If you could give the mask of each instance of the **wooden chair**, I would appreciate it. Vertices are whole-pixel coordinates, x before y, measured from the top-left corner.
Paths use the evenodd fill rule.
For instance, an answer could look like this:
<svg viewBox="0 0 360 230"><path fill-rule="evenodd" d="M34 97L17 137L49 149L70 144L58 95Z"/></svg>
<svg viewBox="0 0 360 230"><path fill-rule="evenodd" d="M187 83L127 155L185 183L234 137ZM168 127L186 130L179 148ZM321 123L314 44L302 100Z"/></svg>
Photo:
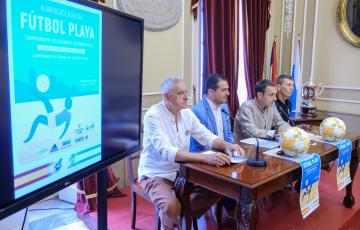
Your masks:
<svg viewBox="0 0 360 230"><path fill-rule="evenodd" d="M132 215L132 219L131 226L132 229L135 229L136 219L136 213L137 195L141 196L142 197L151 203L153 203L142 187L138 184L137 178L135 178L133 171L133 161L140 158L140 153L136 153L127 157L128 173L131 190ZM161 230L161 226L158 207L154 204L155 208L155 229ZM197 219L193 217L193 224L194 230L198 229L197 223ZM181 217L183 216L182 214Z"/></svg>

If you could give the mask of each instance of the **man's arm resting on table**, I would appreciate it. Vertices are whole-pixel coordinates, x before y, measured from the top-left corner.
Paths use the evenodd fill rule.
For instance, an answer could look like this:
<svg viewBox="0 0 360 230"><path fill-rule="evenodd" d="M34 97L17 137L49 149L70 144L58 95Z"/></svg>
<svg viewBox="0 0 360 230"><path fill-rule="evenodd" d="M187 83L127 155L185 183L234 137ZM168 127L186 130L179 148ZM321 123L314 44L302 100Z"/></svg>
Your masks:
<svg viewBox="0 0 360 230"><path fill-rule="evenodd" d="M227 155L220 152L216 152L212 154L200 154L185 152L187 151L178 150L176 153L175 160L178 162L193 162L211 165L219 167L222 166L226 165L230 165L230 157Z"/></svg>
<svg viewBox="0 0 360 230"><path fill-rule="evenodd" d="M232 156L232 153L235 151L243 157L245 156L245 152L239 145L235 144L229 143L220 138L217 138L213 141L212 148L224 150L223 151L230 156Z"/></svg>

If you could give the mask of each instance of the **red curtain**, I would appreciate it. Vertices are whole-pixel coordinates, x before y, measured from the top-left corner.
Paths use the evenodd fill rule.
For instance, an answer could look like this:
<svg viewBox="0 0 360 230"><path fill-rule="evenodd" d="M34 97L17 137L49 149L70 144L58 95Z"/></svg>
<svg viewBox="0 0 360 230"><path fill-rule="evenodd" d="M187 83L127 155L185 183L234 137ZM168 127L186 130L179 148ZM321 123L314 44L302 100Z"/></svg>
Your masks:
<svg viewBox="0 0 360 230"><path fill-rule="evenodd" d="M239 0L204 0L204 38L205 42L204 59L205 64L204 71L204 75L206 78L209 74L216 73L220 73L225 75L228 79L230 90L229 105L231 114L236 114L238 107L237 88L238 82L237 78L238 70L238 6Z"/></svg>
<svg viewBox="0 0 360 230"><path fill-rule="evenodd" d="M97 204L97 174L94 174L78 182L77 185L78 190L77 195L77 201L74 208L77 213L80 217L85 214L96 210ZM117 188L117 183L118 179L115 176L111 168L112 167L108 167L108 185L107 187L108 197L114 197L127 196Z"/></svg>
<svg viewBox="0 0 360 230"><path fill-rule="evenodd" d="M263 78L264 55L265 49L265 42L266 32L269 26L270 18L270 14L269 12L270 8L271 0L242 0L243 12L243 27L244 54L244 58L245 74L248 96L250 98L255 98L255 83Z"/></svg>

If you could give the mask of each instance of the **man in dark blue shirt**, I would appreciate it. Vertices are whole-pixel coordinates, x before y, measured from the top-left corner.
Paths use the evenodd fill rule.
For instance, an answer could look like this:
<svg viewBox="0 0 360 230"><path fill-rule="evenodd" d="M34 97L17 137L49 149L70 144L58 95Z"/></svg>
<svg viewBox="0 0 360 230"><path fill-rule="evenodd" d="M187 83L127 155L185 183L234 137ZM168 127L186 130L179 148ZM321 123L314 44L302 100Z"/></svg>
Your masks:
<svg viewBox="0 0 360 230"><path fill-rule="evenodd" d="M291 75L281 75L277 78L276 85L278 90L277 95L277 99L275 103L278 110L280 114L284 121L289 122L289 118L291 110L292 105L289 99L291 96L293 92L294 88L294 83L293 79Z"/></svg>

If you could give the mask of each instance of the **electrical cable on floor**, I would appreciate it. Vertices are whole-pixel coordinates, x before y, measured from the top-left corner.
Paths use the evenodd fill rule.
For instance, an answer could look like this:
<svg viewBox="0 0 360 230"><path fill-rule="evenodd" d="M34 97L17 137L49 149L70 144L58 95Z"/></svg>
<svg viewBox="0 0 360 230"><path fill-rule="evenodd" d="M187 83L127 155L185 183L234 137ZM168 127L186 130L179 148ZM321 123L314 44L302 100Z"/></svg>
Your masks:
<svg viewBox="0 0 360 230"><path fill-rule="evenodd" d="M24 218L23 221L21 229L22 230L24 229L26 219L28 210L28 206L25 210Z"/></svg>
<svg viewBox="0 0 360 230"><path fill-rule="evenodd" d="M53 210L72 210L75 208L71 207L73 208L39 208L29 209L29 211L38 211Z"/></svg>
<svg viewBox="0 0 360 230"><path fill-rule="evenodd" d="M43 203L49 201L59 201L70 204L74 205L75 204L68 201L62 200L61 200L57 198L53 198L51 199L47 199L41 200L33 204L38 204Z"/></svg>

